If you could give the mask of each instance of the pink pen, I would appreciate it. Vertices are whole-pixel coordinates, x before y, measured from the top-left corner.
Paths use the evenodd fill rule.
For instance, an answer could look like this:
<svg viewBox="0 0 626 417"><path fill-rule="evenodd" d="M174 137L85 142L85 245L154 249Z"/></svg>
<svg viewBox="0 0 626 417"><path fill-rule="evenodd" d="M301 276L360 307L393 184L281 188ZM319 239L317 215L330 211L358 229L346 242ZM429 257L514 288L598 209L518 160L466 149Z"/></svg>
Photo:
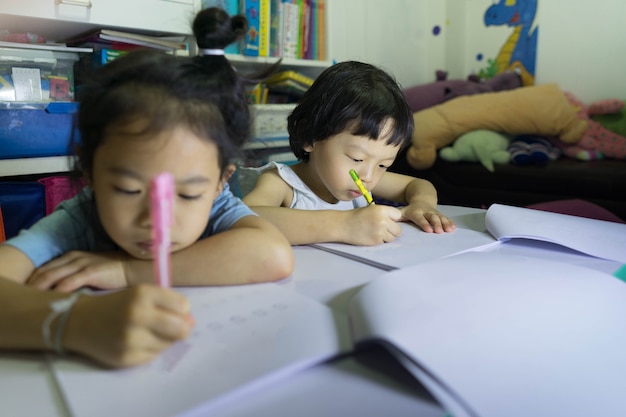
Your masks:
<svg viewBox="0 0 626 417"><path fill-rule="evenodd" d="M170 287L171 283L170 248L170 230L172 222L173 210L174 181L173 177L170 173L164 172L153 178L150 185L150 191L151 205L150 209L152 230L152 247L154 262L154 268L157 284L165 288Z"/></svg>

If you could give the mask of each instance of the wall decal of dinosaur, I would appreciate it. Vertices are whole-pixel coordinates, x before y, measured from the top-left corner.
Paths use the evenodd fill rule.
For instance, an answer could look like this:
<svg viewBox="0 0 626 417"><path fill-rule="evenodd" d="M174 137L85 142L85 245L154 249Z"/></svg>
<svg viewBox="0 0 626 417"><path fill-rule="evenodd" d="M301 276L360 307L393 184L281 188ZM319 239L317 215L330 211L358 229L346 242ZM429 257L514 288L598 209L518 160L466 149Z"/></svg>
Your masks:
<svg viewBox="0 0 626 417"><path fill-rule="evenodd" d="M498 0L485 11L484 22L485 26L496 26L506 25L513 28L513 31L501 48L494 62L497 74L507 71L517 71L521 76L524 85L533 85L535 77L536 51L538 32L538 27L532 27L536 15L538 0Z"/></svg>

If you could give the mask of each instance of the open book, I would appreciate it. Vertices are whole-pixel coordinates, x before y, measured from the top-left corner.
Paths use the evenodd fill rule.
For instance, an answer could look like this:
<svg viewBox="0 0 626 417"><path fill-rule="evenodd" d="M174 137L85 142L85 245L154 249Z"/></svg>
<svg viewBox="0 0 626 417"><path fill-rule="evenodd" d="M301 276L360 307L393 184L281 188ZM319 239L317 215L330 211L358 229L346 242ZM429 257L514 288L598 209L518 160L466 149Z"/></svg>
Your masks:
<svg viewBox="0 0 626 417"><path fill-rule="evenodd" d="M369 283L353 298L350 313L354 340L359 344L380 343L387 346L405 367L416 376L453 417L529 417L626 415L626 400L621 389L626 385L626 325L626 284L610 275L581 267L526 257L483 252L469 252L390 272Z"/></svg>
<svg viewBox="0 0 626 417"><path fill-rule="evenodd" d="M485 221L487 230L496 238L501 241L513 239L527 239L545 241L566 247L588 255L617 262L626 263L626 224L605 221L518 207L497 204L493 204L487 211Z"/></svg>
<svg viewBox="0 0 626 417"><path fill-rule="evenodd" d="M103 369L79 358L50 356L49 362L71 416L149 416L153 417L200 413L204 415L224 402L238 398L249 390L318 363L350 349L346 316L334 314L328 307L274 283L245 286L178 289L189 298L196 323L193 333L186 341L177 343L150 363L133 368L117 370Z"/></svg>
<svg viewBox="0 0 626 417"><path fill-rule="evenodd" d="M525 239L543 241L562 246L595 257L618 262L626 263L626 224L598 220L498 204L492 204L486 212L484 221L486 230L474 230L460 226L453 233L439 234L424 233L414 225L406 223L402 224L403 233L396 241L378 246L356 246L338 243L328 243L311 245L317 248L389 271L417 264L424 261L459 254L467 251L484 249L494 244L505 242L512 239Z"/></svg>

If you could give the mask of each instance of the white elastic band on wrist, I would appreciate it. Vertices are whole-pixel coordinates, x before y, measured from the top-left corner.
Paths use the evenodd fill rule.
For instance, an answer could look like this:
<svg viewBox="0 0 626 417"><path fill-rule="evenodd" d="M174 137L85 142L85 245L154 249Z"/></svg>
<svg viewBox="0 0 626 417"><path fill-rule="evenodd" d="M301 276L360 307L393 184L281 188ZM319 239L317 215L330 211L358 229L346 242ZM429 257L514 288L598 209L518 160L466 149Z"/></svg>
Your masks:
<svg viewBox="0 0 626 417"><path fill-rule="evenodd" d="M62 340L67 319L72 308L77 300L85 291L77 291L70 295L68 298L54 301L50 303L51 311L42 324L42 332L45 345L59 354L63 354L64 352ZM59 323L56 329L54 341L52 339L50 332L50 327L53 321L60 316Z"/></svg>
<svg viewBox="0 0 626 417"><path fill-rule="evenodd" d="M200 55L224 55L225 53L226 52L222 49L200 49Z"/></svg>

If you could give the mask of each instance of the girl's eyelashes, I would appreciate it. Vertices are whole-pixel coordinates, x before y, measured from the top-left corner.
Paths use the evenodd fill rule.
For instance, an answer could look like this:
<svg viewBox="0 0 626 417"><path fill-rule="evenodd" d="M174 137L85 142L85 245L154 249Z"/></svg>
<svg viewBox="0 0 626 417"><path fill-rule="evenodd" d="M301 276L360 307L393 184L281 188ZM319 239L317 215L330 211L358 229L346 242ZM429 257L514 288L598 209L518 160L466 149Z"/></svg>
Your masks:
<svg viewBox="0 0 626 417"><path fill-rule="evenodd" d="M200 194L196 195L178 194L179 198L183 199L184 200L196 200L201 198L203 196Z"/></svg>
<svg viewBox="0 0 626 417"><path fill-rule="evenodd" d="M137 189L130 189L124 188L117 186L113 186L115 192L126 195L137 195L141 193L141 190ZM180 194L179 192L178 197L183 200L187 200L188 201L200 199L202 196L202 194Z"/></svg>
<svg viewBox="0 0 626 417"><path fill-rule="evenodd" d="M135 195L140 193L140 190L132 189L126 189L121 187L115 186L113 186L114 190L119 193L129 195Z"/></svg>

